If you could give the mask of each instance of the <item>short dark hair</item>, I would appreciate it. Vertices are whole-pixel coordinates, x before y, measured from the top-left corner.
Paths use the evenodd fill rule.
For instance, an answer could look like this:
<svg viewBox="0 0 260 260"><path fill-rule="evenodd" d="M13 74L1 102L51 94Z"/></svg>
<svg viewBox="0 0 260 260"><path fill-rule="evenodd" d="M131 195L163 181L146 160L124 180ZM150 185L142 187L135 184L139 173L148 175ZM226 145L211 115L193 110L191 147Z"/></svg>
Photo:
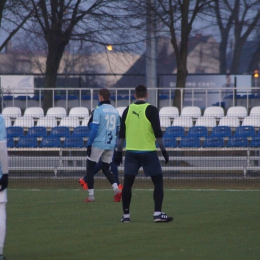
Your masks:
<svg viewBox="0 0 260 260"><path fill-rule="evenodd" d="M104 100L109 100L110 98L110 91L108 90L109 89L103 88L99 90L98 94L103 97Z"/></svg>
<svg viewBox="0 0 260 260"><path fill-rule="evenodd" d="M138 85L135 89L135 94L137 98L146 98L147 94L147 87L144 85Z"/></svg>

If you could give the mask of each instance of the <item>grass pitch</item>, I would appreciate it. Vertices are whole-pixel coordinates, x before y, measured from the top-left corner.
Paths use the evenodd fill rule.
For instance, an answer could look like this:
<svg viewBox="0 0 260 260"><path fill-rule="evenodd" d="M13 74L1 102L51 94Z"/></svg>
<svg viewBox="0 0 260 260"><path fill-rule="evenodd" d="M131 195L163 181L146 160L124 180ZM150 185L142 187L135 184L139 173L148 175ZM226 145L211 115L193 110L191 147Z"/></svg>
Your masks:
<svg viewBox="0 0 260 260"><path fill-rule="evenodd" d="M88 194L79 188L67 189L40 189L10 188L8 192L9 201L7 205L7 233L4 254L8 260L42 260L51 259L55 260L112 259L204 259L259 259L260 253L260 209L259 205L260 189L249 190L245 189L174 189L166 188L163 209L167 214L174 217L174 221L167 223L153 223L153 202L151 189L134 189L131 207L131 223L121 223L122 208L121 203L113 203L113 193L111 189L95 189L96 203L83 203Z"/></svg>

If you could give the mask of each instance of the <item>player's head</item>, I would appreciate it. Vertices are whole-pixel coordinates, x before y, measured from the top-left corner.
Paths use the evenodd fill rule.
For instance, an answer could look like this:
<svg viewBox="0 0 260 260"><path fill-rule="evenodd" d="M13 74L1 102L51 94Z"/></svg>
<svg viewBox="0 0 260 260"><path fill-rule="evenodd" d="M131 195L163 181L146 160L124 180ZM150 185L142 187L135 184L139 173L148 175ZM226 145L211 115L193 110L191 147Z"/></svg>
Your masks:
<svg viewBox="0 0 260 260"><path fill-rule="evenodd" d="M109 100L110 98L110 91L108 89L104 88L100 89L98 93L99 99L101 99L101 101L104 100Z"/></svg>
<svg viewBox="0 0 260 260"><path fill-rule="evenodd" d="M138 85L135 89L135 95L136 99L143 99L147 98L148 93L147 92L147 87L144 85Z"/></svg>

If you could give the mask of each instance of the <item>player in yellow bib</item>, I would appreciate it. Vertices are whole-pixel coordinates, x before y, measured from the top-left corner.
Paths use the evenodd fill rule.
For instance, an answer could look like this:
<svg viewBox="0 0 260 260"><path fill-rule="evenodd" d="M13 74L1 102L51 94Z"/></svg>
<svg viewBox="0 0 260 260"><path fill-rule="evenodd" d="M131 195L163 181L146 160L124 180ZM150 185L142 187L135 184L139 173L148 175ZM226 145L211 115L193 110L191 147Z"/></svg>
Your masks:
<svg viewBox="0 0 260 260"><path fill-rule="evenodd" d="M122 161L122 154L124 141L126 140L126 149L124 169L124 181L122 193L123 215L120 222L130 222L130 205L132 194L132 187L136 176L141 166L142 167L145 175L151 178L154 185L154 190L153 194L154 202L154 211L153 216L154 222L168 222L173 220L173 218L166 215L162 210L162 206L164 194L163 183L163 177L160 162L157 154L155 142L157 142L167 163L169 158L164 146L160 124L158 109L145 101L148 95L146 86L142 85L138 85L135 89L135 97L137 101L126 108L122 116L120 127L119 138L117 144L117 151L113 161L119 166Z"/></svg>

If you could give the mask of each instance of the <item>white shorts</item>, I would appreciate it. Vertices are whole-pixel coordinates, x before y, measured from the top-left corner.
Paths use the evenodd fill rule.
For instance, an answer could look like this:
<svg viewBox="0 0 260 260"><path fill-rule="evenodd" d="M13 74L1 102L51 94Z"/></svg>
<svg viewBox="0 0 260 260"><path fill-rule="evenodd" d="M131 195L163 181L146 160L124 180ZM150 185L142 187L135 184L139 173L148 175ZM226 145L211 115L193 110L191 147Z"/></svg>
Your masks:
<svg viewBox="0 0 260 260"><path fill-rule="evenodd" d="M5 190L0 192L0 203L6 203L7 201L7 189L5 189Z"/></svg>
<svg viewBox="0 0 260 260"><path fill-rule="evenodd" d="M88 159L95 162L99 162L100 159L100 157L102 162L110 164L112 161L114 150L105 150L93 147L92 147L91 151L91 155Z"/></svg>

